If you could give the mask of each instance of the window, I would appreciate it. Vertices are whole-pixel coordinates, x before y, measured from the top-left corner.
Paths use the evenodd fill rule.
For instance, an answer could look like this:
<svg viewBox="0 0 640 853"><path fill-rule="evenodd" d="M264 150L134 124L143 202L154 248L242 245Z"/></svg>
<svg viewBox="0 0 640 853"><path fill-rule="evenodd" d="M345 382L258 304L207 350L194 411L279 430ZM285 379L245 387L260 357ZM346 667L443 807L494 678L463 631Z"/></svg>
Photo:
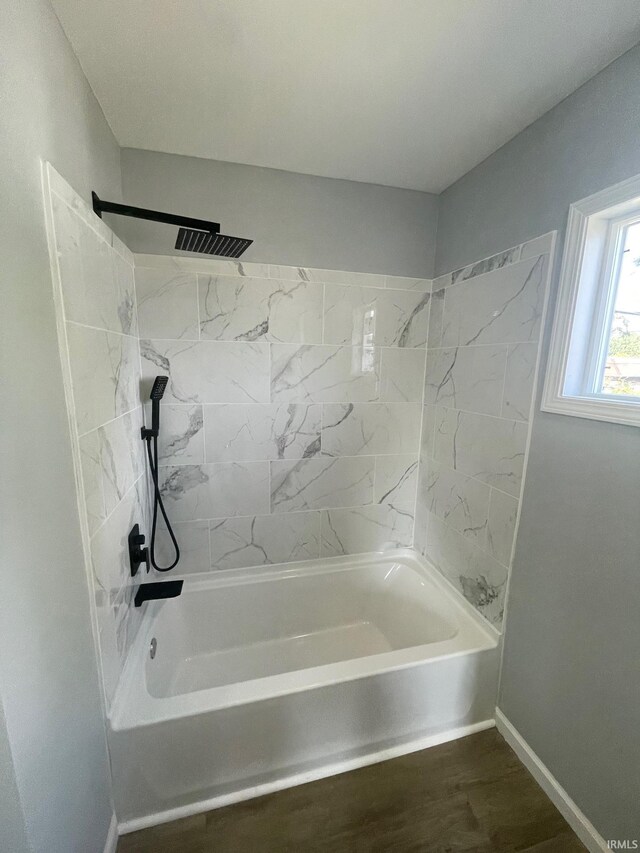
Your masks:
<svg viewBox="0 0 640 853"><path fill-rule="evenodd" d="M557 306L542 406L544 410L587 418L640 425L640 176L573 204L570 209Z"/></svg>

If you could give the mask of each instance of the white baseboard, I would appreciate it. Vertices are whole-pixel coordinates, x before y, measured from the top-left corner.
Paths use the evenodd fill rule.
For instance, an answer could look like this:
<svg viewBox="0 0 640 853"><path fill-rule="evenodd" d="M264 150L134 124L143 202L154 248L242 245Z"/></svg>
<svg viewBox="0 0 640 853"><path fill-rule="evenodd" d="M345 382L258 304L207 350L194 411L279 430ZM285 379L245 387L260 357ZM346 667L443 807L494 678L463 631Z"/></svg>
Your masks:
<svg viewBox="0 0 640 853"><path fill-rule="evenodd" d="M496 707L495 714L496 726L498 730L556 807L581 841L591 853L609 853L610 849L607 843L527 743L502 712Z"/></svg>
<svg viewBox="0 0 640 853"><path fill-rule="evenodd" d="M111 820L107 836L104 847L104 853L116 853L119 838L117 818L115 814L113 814Z"/></svg>
<svg viewBox="0 0 640 853"><path fill-rule="evenodd" d="M133 819L121 822L117 828L121 835L226 806L289 788L374 764L470 735L494 727L496 723L492 718L480 722L422 737L389 747L380 749L345 760L332 762L307 771L281 777L262 784L245 788L215 797Z"/></svg>

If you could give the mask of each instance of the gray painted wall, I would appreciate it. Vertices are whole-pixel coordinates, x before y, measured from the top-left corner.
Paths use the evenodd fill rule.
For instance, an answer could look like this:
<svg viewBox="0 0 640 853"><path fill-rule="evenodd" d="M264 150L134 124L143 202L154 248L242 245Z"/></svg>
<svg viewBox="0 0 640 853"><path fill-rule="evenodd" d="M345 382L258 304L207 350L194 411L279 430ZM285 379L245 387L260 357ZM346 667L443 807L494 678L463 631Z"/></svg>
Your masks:
<svg viewBox="0 0 640 853"><path fill-rule="evenodd" d="M58 347L42 202L40 158L47 159L85 196L94 186L109 196L120 194L119 150L47 0L12 0L3 4L0 43L3 66L0 84L4 133L0 141L0 250L2 398L2 507L2 594L0 598L0 694L5 716L0 718L0 773L10 792L19 794L22 815L4 810L0 831L0 850L19 850L26 842L34 853L94 853L102 852L112 812L105 736L81 542L69 434Z"/></svg>
<svg viewBox="0 0 640 853"><path fill-rule="evenodd" d="M538 410L545 365L543 361L507 615L504 658L499 706L605 838L640 838L640 764L638 660L640 652L640 429L550 414ZM640 172L640 50L639 46L626 54L446 191L442 196L437 268L442 273L552 229L560 230L560 255L569 203ZM552 299L544 349L546 353L553 312ZM558 255L552 288L556 292L560 260Z"/></svg>
<svg viewBox="0 0 640 853"><path fill-rule="evenodd" d="M27 838L20 798L17 786L3 707L0 700L0 842L2 849L16 853L31 853Z"/></svg>
<svg viewBox="0 0 640 853"><path fill-rule="evenodd" d="M640 50L640 45L625 54L441 194L437 240L436 275L445 273L554 229L564 228L570 203L640 172L640 97L638 91L640 76Z"/></svg>
<svg viewBox="0 0 640 853"><path fill-rule="evenodd" d="M253 238L255 242L243 256L243 260L279 264L430 278L434 268L438 197L433 194L348 181L309 176L270 169L133 149L123 149L122 154L122 177L125 200L131 204L220 221L223 233ZM116 220L111 216L110 223L134 252L172 254L175 238L175 228L132 220Z"/></svg>

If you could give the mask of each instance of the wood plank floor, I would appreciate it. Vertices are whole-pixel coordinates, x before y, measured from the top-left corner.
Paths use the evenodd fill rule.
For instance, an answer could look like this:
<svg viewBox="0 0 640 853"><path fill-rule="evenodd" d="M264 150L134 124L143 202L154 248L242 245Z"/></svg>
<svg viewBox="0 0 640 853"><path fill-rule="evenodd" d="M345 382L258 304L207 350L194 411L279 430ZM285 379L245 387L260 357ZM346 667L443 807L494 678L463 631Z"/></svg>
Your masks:
<svg viewBox="0 0 640 853"><path fill-rule="evenodd" d="M213 811L121 837L117 853L294 853L405 853L500 853L517 850L523 853L572 853L585 850L567 824L497 731L493 729L420 752Z"/></svg>

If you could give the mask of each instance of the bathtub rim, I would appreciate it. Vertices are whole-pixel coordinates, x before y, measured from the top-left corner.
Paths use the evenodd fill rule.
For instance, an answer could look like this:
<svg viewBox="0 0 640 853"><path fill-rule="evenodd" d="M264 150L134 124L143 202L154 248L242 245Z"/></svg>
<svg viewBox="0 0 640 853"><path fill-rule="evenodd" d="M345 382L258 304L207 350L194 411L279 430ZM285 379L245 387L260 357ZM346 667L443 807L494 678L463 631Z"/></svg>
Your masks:
<svg viewBox="0 0 640 853"><path fill-rule="evenodd" d="M384 562L402 562L437 588L461 622L461 627L452 638L397 650L304 669L168 697L153 697L147 692L145 680L135 675L145 665L155 617L164 602L149 602L123 668L108 718L109 727L114 733L204 714L327 686L425 665L434 662L498 648L502 636L425 557L411 548L399 549L265 566L209 571L186 576L185 583L192 589L215 589L303 576L353 570ZM213 702L215 690L220 697L226 691L226 699ZM248 690L240 685L253 685L254 695L247 696ZM339 673L329 678L332 671Z"/></svg>

